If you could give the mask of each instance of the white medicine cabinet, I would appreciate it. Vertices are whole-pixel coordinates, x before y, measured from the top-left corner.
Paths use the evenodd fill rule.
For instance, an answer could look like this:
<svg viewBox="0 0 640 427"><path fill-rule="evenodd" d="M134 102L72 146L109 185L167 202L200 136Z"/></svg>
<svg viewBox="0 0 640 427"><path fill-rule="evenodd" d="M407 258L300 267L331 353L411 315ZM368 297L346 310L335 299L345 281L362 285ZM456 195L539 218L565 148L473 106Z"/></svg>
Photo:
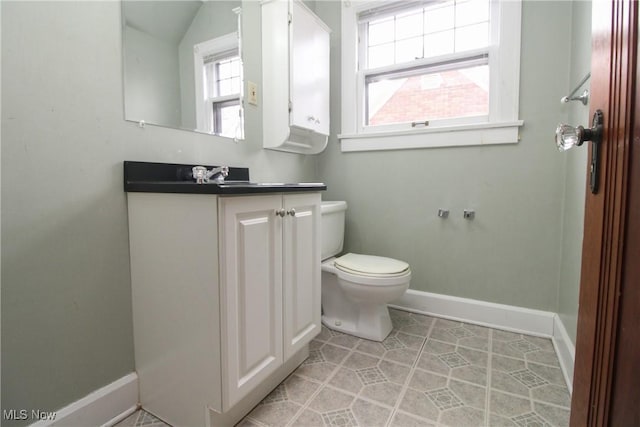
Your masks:
<svg viewBox="0 0 640 427"><path fill-rule="evenodd" d="M264 134L263 147L271 149L307 154L317 154L326 148L330 127L329 117L330 87L330 29L306 6L302 2L295 0L270 0L262 3L263 95L263 122Z"/></svg>

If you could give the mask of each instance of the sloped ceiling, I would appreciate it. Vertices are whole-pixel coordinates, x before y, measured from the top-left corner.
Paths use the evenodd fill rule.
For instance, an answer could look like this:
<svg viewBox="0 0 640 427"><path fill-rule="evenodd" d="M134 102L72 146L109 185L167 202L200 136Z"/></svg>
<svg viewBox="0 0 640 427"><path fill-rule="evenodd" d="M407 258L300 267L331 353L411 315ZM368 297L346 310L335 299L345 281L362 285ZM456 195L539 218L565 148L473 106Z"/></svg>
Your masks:
<svg viewBox="0 0 640 427"><path fill-rule="evenodd" d="M143 1L128 1L123 1L123 13L126 25L153 36L177 45L180 41L196 15L203 2L199 0L165 1L166 0L156 1L149 0Z"/></svg>

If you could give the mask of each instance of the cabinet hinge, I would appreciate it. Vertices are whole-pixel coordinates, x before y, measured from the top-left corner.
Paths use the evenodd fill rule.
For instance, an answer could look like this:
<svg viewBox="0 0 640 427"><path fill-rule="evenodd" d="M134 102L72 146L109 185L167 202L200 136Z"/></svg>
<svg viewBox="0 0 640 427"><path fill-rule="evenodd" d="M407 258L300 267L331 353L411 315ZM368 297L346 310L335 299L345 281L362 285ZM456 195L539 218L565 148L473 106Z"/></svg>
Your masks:
<svg viewBox="0 0 640 427"><path fill-rule="evenodd" d="M288 23L291 24L292 22L292 14L290 13L288 13Z"/></svg>
<svg viewBox="0 0 640 427"><path fill-rule="evenodd" d="M288 111L291 112L292 112L292 103L290 100L288 103Z"/></svg>

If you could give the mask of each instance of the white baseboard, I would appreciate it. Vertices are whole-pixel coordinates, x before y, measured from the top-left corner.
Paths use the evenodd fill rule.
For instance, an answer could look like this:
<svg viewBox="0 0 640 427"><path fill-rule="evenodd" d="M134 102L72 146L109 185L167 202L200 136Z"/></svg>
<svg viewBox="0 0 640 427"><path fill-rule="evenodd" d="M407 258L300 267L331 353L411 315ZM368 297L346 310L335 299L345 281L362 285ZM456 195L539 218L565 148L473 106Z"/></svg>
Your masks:
<svg viewBox="0 0 640 427"><path fill-rule="evenodd" d="M557 314L550 312L457 297L419 291L410 289L399 299L388 305L393 308L490 327L503 330L544 337L552 339L568 388L571 394L575 353L575 349L562 323Z"/></svg>
<svg viewBox="0 0 640 427"><path fill-rule="evenodd" d="M575 347L569 336L563 323L558 315L555 315L554 320L554 330L553 341L566 382L570 393L572 393L572 385L574 369L575 353Z"/></svg>
<svg viewBox="0 0 640 427"><path fill-rule="evenodd" d="M31 427L48 427L60 426L71 427L102 426L111 426L135 411L138 404L138 375L133 372L95 391L75 402L55 412L55 420L41 420L31 425Z"/></svg>
<svg viewBox="0 0 640 427"><path fill-rule="evenodd" d="M461 321L504 330L552 338L554 330L554 313L544 311L457 297L437 294L409 289L401 298L393 302L390 306L401 309L444 318Z"/></svg>

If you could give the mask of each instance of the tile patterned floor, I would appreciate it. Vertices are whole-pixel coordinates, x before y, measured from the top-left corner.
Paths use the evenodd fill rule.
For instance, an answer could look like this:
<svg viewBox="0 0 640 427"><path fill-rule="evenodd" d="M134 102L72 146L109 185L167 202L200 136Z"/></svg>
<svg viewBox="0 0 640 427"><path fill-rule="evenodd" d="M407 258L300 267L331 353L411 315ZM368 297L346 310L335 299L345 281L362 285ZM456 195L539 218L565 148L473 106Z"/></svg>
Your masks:
<svg viewBox="0 0 640 427"><path fill-rule="evenodd" d="M141 426L150 427L172 427L157 418L143 410L138 410L128 417L114 426L115 427L143 427Z"/></svg>
<svg viewBox="0 0 640 427"><path fill-rule="evenodd" d="M237 426L456 426L567 426L569 421L570 397L552 344L549 340L395 310L391 310L394 331L381 343L364 340L323 328L321 333L311 344L311 356L241 421ZM155 427L165 424L143 424L129 423L122 426L151 425Z"/></svg>

